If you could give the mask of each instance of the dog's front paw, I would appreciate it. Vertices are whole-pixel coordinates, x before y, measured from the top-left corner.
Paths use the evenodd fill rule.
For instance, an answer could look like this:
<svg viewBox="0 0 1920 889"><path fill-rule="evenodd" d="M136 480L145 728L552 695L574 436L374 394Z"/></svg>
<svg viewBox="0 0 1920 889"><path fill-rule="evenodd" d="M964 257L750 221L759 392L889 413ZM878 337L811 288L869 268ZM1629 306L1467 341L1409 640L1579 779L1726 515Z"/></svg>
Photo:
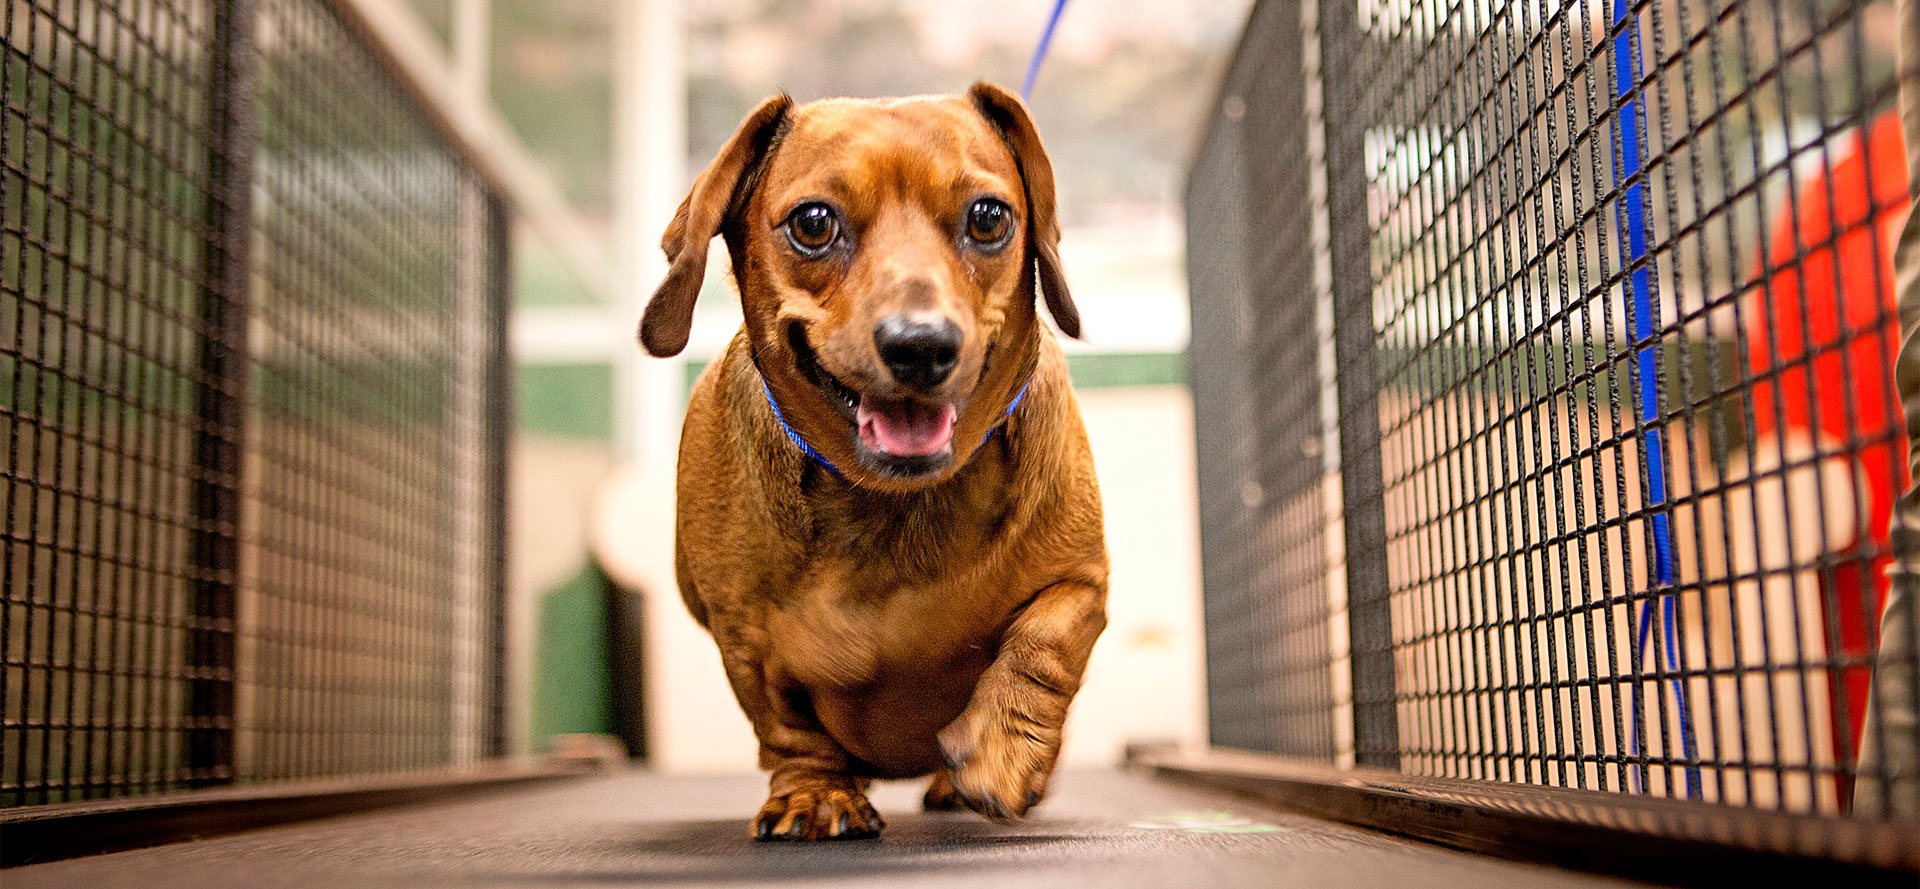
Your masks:
<svg viewBox="0 0 1920 889"><path fill-rule="evenodd" d="M771 797L752 821L753 836L760 840L817 840L870 838L878 835L885 823L863 794L851 789L823 788L816 790L800 790Z"/></svg>
<svg viewBox="0 0 1920 889"><path fill-rule="evenodd" d="M961 804L997 821L1021 818L1042 798L1060 747L1060 729L1040 726L1003 711L985 718L971 707L936 736L951 774L952 791ZM929 800L940 781L936 778L935 787L929 789Z"/></svg>

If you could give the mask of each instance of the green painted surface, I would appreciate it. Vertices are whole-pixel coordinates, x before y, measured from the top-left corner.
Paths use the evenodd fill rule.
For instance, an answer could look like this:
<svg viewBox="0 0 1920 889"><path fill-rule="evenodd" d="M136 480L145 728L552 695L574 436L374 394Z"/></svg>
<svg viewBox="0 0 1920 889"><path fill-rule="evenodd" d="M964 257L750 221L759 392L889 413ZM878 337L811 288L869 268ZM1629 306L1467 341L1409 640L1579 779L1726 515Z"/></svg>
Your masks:
<svg viewBox="0 0 1920 889"><path fill-rule="evenodd" d="M1134 386L1160 386L1185 385L1187 381L1187 360L1184 352L1158 352L1150 353L1077 354L1068 356L1069 371L1076 389L1086 389ZM705 361L690 361L685 367L685 388L689 391L706 365Z"/></svg>
<svg viewBox="0 0 1920 889"><path fill-rule="evenodd" d="M522 237L516 241L512 278L515 303L522 307L583 306L601 305L602 301L574 269L568 266L560 254L536 239Z"/></svg>
<svg viewBox="0 0 1920 889"><path fill-rule="evenodd" d="M1078 354L1068 356L1069 370L1076 388L1083 389L1135 386L1160 386L1185 385L1187 381L1187 365L1185 352Z"/></svg>
<svg viewBox="0 0 1920 889"><path fill-rule="evenodd" d="M614 366L604 363L581 364L524 364L517 367L516 408L519 429L523 432L567 438L612 441Z"/></svg>
<svg viewBox="0 0 1920 889"><path fill-rule="evenodd" d="M561 733L611 733L615 731L612 682L607 642L608 608L605 576L589 563L567 581L550 590L540 600L536 633L530 736L530 750L546 750L548 739Z"/></svg>

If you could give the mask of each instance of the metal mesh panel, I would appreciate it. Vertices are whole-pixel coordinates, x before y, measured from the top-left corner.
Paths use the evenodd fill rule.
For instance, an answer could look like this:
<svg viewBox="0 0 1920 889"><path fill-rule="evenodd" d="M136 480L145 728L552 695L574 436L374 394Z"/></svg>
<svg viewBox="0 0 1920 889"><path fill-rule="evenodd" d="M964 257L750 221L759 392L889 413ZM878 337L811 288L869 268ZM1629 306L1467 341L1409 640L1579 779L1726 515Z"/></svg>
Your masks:
<svg viewBox="0 0 1920 889"><path fill-rule="evenodd" d="M1856 789L1901 777L1860 755L1862 737L1888 730L1867 690L1874 671L1915 673L1911 655L1876 655L1893 498L1908 484L1900 413L1891 382L1896 341L1890 244L1907 199L1895 104L1893 2L1750 3L1723 1L1461 4L1412 3L1320 3L1318 34L1289 32L1301 5L1269 1L1255 12L1234 78L1267 40L1318 43L1328 67L1295 72L1325 85L1328 242L1321 246L1273 221L1253 228L1280 253L1323 252L1332 266L1346 565L1324 581L1348 586L1351 657L1353 692L1354 759L1414 773L1664 795L1797 811L1844 812ZM1194 250L1195 378L1202 437L1237 435L1218 418L1292 403L1315 345L1288 300L1253 300L1249 330L1269 331L1241 355L1202 348L1201 320L1232 297L1207 281L1223 259ZM1189 195L1245 194L1247 210L1189 199L1190 241L1302 207L1295 195L1260 184L1262 164L1299 164L1290 148L1220 163L1219 128L1266 107L1309 129L1286 85L1248 91L1231 78ZM1277 594L1248 581L1279 556L1249 543L1209 543L1206 558L1247 567L1207 566L1209 625L1246 623ZM1244 744L1259 732L1218 729L1293 719L1265 700L1214 697L1216 743ZM1247 474L1299 472L1297 453L1250 433ZM1211 361L1244 363L1242 390L1207 389ZM1202 513L1250 518L1216 483ZM1257 629L1241 646L1279 645L1279 636ZM1303 696L1322 693L1319 678L1292 681Z"/></svg>
<svg viewBox="0 0 1920 889"><path fill-rule="evenodd" d="M263 66L259 97L259 274L255 294L254 375L259 398L248 431L251 564L243 595L246 721L242 727L241 760L259 775L290 776L436 763L450 758L452 738L456 477L455 366L459 321L456 293L463 193L472 186L397 90L337 87L376 79L375 63L327 11L310 3L269 0L260 6Z"/></svg>
<svg viewBox="0 0 1920 889"><path fill-rule="evenodd" d="M0 418L4 676L0 807L155 792L226 782L374 772L467 761L502 750L506 210L330 4L308 0L148 0L114 3L9 1L5 22L4 221L0 242Z"/></svg>
<svg viewBox="0 0 1920 889"><path fill-rule="evenodd" d="M1189 230L1194 316L1192 347L1202 528L1211 737L1222 745L1331 760L1335 753L1332 596L1328 573L1338 564L1338 496L1322 459L1335 444L1320 424L1325 377L1316 343L1326 300L1314 250L1297 248L1314 240L1313 190L1310 142L1298 9L1288 4L1262 4L1226 84L1221 115L1203 142L1186 202L1190 216L1217 222ZM1293 340L1298 349L1272 348L1277 339Z"/></svg>
<svg viewBox="0 0 1920 889"><path fill-rule="evenodd" d="M200 675L190 664L197 587L206 580L192 560L203 517L196 501L232 481L204 475L200 451L206 427L202 324L208 304L233 299L206 277L208 252L218 248L207 227L212 180L207 108L212 21L207 3L184 1L6 6L5 24L3 229L0 233L0 436L5 455L1 635L5 647L4 722L0 727L0 805L167 789L218 776L217 766L191 767L188 749L221 727L190 715L197 682L229 677Z"/></svg>

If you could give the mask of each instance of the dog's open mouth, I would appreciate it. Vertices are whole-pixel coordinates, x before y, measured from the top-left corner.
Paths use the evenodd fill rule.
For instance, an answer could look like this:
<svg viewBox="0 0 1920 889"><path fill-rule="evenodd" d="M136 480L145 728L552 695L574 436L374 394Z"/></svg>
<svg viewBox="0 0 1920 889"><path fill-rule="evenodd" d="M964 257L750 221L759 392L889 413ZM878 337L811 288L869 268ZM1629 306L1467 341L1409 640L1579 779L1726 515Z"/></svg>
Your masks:
<svg viewBox="0 0 1920 889"><path fill-rule="evenodd" d="M856 408L856 423L861 443L871 450L895 456L910 457L925 457L937 454L950 446L957 410L952 404L942 403L929 404L907 399L889 399L878 396L867 396L860 399Z"/></svg>
<svg viewBox="0 0 1920 889"><path fill-rule="evenodd" d="M889 475L910 476L938 471L952 458L952 437L958 411L954 403L930 402L908 397L897 398L861 392L844 384L822 366L800 323L787 326L788 341L802 374L828 394L842 410L856 436L864 463Z"/></svg>

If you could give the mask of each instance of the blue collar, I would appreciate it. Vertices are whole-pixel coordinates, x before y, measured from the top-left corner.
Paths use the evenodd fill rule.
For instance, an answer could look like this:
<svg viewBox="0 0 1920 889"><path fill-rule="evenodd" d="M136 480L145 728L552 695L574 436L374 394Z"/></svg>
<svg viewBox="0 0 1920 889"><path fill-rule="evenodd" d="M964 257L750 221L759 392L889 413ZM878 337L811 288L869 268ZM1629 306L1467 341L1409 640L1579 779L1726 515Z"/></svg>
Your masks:
<svg viewBox="0 0 1920 889"><path fill-rule="evenodd" d="M796 445L799 450L814 462L838 475L845 475L839 469L808 443L789 425L773 396L764 376L760 376L763 393L785 435ZM1021 403L1031 384L1031 377L1012 400L1003 415L1003 419L1008 418ZM987 443L1002 424L997 424L989 430L976 447L976 451Z"/></svg>

